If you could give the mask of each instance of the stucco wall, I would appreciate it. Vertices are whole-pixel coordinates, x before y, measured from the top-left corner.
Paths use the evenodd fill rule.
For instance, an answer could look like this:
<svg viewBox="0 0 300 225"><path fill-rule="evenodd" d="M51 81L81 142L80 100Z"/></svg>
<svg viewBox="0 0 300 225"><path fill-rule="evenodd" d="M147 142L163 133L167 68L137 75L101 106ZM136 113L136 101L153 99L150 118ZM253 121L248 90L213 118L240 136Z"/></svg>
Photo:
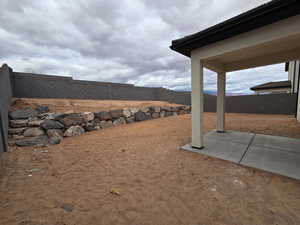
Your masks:
<svg viewBox="0 0 300 225"><path fill-rule="evenodd" d="M5 63L0 69L0 152L2 152L6 151L7 147L7 139L8 133L7 135L8 125L8 111L10 106L12 95L12 87L11 85L12 83L10 74L11 70Z"/></svg>

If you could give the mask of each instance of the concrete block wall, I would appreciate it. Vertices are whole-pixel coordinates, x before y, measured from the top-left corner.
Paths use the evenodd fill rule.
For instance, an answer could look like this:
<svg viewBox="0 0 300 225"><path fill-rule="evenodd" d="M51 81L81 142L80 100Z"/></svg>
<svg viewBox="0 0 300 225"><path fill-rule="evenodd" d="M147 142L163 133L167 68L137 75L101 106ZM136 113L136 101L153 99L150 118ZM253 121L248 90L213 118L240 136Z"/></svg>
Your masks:
<svg viewBox="0 0 300 225"><path fill-rule="evenodd" d="M13 94L12 87L12 80L10 75L12 72L11 68L9 68L5 63L0 69L0 152L4 152L7 151L8 129L8 112Z"/></svg>

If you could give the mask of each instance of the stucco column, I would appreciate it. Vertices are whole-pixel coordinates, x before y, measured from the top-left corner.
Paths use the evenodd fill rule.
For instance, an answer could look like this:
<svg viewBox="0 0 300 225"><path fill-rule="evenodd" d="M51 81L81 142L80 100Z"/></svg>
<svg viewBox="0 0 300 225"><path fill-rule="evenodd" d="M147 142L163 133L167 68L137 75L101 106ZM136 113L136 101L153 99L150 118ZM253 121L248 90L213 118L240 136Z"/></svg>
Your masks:
<svg viewBox="0 0 300 225"><path fill-rule="evenodd" d="M192 106L192 141L191 145L195 148L202 149L204 145L203 144L203 99L204 101L203 94L203 67L202 63L198 60L192 57L191 62L192 84L192 92L191 96Z"/></svg>
<svg viewBox="0 0 300 225"><path fill-rule="evenodd" d="M217 132L221 132L219 133L225 132L225 105L226 87L226 73L224 72L222 73L218 73L217 78Z"/></svg>
<svg viewBox="0 0 300 225"><path fill-rule="evenodd" d="M298 90L298 98L297 111L297 119L299 123L300 121L300 90Z"/></svg>

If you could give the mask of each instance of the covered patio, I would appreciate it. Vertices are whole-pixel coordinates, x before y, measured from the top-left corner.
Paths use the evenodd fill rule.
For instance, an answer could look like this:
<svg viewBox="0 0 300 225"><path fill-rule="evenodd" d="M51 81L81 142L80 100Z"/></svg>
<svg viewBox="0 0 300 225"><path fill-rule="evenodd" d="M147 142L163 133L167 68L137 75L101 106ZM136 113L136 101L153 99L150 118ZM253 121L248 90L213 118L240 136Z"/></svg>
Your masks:
<svg viewBox="0 0 300 225"><path fill-rule="evenodd" d="M283 0L274 0L268 3L221 23L200 32L172 41L171 49L191 58L192 84L192 143L184 147L184 149L198 152L206 154L220 148L219 153L216 157L221 158L220 154L226 154L236 148L240 149L239 153L242 157L231 160L239 163L243 162L243 158L253 143L260 139L264 139L264 142L270 143L275 138L269 137L259 137L258 135L245 133L226 132L225 125L225 107L226 73L234 71L280 63L300 59L300 2L296 0L287 1ZM256 156L252 159L256 162L250 164L246 162L243 164L274 172L275 171L265 166L269 161L278 162L276 168L282 168L289 171L287 173L279 171L278 173L300 179L300 157L288 157L291 151L299 154L300 144L299 140L277 138L274 143L286 143L289 147L283 147L279 157L270 157L271 151L266 152L265 161L259 165L255 159L260 157ZM217 73L217 123L216 132L204 135L203 130L203 71L204 67ZM298 92L297 113L297 120L300 121L300 92ZM254 146L253 147L261 149L258 155L262 157L264 155L263 150L266 146ZM244 138L246 147L237 147ZM296 175L285 166L293 165L292 171L296 171ZM219 145L215 144L221 139L224 141ZM274 144L267 148L274 150Z"/></svg>

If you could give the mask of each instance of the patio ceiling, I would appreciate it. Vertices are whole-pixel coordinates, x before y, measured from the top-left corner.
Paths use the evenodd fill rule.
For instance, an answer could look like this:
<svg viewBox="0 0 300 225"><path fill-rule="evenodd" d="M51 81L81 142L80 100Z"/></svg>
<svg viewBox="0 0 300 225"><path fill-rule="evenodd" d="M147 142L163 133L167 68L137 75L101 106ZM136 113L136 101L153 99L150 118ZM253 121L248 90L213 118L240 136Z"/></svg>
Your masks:
<svg viewBox="0 0 300 225"><path fill-rule="evenodd" d="M248 32L236 36L201 48L196 49L191 52L191 57L195 57L202 61L204 66L217 72L228 72L262 66L286 62L287 61L295 60L300 58L300 16L298 15L270 25Z"/></svg>

